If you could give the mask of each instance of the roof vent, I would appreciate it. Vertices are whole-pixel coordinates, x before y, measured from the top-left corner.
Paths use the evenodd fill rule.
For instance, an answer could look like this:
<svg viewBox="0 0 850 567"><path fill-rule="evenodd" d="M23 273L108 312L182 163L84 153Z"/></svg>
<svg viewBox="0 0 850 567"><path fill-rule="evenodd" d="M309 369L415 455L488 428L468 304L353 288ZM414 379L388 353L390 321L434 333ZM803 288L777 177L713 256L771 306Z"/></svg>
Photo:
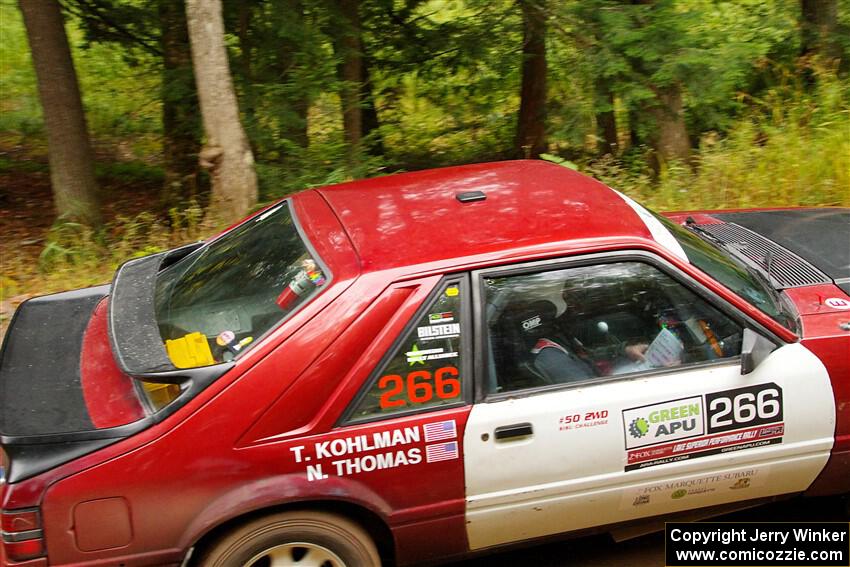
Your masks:
<svg viewBox="0 0 850 567"><path fill-rule="evenodd" d="M462 203L467 203L471 202L482 201L486 199L486 195L481 191L470 191L456 194L457 200Z"/></svg>

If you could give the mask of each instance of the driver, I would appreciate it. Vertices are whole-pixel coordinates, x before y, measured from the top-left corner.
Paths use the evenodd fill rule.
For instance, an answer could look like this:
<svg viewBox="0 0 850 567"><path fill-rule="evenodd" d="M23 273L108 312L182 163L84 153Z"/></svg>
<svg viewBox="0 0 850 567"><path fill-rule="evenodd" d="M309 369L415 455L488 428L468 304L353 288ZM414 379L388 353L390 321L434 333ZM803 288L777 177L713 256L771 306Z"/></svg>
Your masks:
<svg viewBox="0 0 850 567"><path fill-rule="evenodd" d="M515 320L529 357L528 365L533 372L542 377L547 383L557 384L582 380L596 376L591 364L574 349L574 341L557 333L555 323L557 309L552 302L545 300L536 300L518 307L515 313Z"/></svg>
<svg viewBox="0 0 850 567"><path fill-rule="evenodd" d="M609 324L599 317L618 308L629 311L636 306L627 304L618 305L615 299L608 298L608 303L604 305L600 304L606 300L605 288L618 285L616 281L604 281L597 277L577 279L573 278L566 280L561 292L566 308L558 319L558 325L566 335L572 337L576 347L586 352L586 358L600 375L611 375L648 369L654 366L647 360L646 355L656 333L648 332L647 325L658 328L640 316L616 318L620 327L627 321L644 321L625 329L609 329ZM618 339L618 335L632 337L624 342ZM676 365L672 360L662 365Z"/></svg>

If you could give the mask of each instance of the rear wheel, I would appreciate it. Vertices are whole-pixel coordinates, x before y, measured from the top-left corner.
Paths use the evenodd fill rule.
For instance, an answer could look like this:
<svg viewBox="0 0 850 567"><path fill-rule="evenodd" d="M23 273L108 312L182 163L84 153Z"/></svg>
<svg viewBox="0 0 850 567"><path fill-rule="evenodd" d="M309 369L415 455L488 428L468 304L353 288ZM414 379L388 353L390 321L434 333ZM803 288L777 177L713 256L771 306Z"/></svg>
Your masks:
<svg viewBox="0 0 850 567"><path fill-rule="evenodd" d="M275 514L249 522L219 539L200 557L198 564L207 567L380 567L380 558L374 543L366 531L354 522L339 516L322 512L301 511Z"/></svg>

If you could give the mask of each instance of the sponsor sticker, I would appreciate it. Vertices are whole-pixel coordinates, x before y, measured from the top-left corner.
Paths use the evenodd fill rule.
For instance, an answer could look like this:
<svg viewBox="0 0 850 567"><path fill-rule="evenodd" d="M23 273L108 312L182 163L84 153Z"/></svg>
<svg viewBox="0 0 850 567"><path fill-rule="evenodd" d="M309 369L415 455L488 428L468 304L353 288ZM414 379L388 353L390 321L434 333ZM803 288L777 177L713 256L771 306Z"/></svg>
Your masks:
<svg viewBox="0 0 850 567"><path fill-rule="evenodd" d="M701 395L628 409L623 411L623 419L625 431L626 449L632 449L700 435L704 434L703 415L703 403Z"/></svg>
<svg viewBox="0 0 850 567"><path fill-rule="evenodd" d="M453 312L443 312L437 313L429 314L428 318L429 324L434 325L432 324L450 323L454 321L454 317Z"/></svg>
<svg viewBox="0 0 850 567"><path fill-rule="evenodd" d="M456 338L460 336L460 323L451 323L449 324L442 324L425 327L417 327L417 335L420 341L425 341L448 338Z"/></svg>
<svg viewBox="0 0 850 567"><path fill-rule="evenodd" d="M406 355L409 366L416 364L424 365L427 361L451 358L457 358L460 354L456 352L445 352L445 348L419 349L418 344L414 344L410 351L405 353Z"/></svg>
<svg viewBox="0 0 850 567"><path fill-rule="evenodd" d="M635 507L648 504L650 503L650 494L641 494L636 496L632 503L632 506Z"/></svg>
<svg viewBox="0 0 850 567"><path fill-rule="evenodd" d="M773 382L706 394L704 405L701 397L687 398L623 411L626 439L626 471L729 452L782 443L784 433L782 388ZM674 432L672 424L677 422L681 424ZM693 424L682 422L692 418L696 420ZM694 435L682 434L686 429ZM706 424L703 432L702 418Z"/></svg>
<svg viewBox="0 0 850 567"><path fill-rule="evenodd" d="M455 286L446 289L445 294L448 297L457 297L459 294L459 288Z"/></svg>
<svg viewBox="0 0 850 567"><path fill-rule="evenodd" d="M734 494L733 498L740 498L742 493L765 485L770 473L770 467L762 466L696 477L687 477L648 484L627 490L622 494L619 508L624 510L642 507L669 507L673 502L685 500L697 500L709 496L719 496L723 494Z"/></svg>
<svg viewBox="0 0 850 567"><path fill-rule="evenodd" d="M608 425L609 421L609 410L602 410L586 411L568 415L561 416L558 421L559 431L566 431Z"/></svg>
<svg viewBox="0 0 850 567"><path fill-rule="evenodd" d="M627 463L625 467L626 471L634 470L659 465L734 451L781 443L784 430L784 426L761 426L755 428L709 436L705 436L694 439L633 450L627 452Z"/></svg>
<svg viewBox="0 0 850 567"><path fill-rule="evenodd" d="M524 320L521 324L524 331L529 331L540 326L541 324L541 317L538 315Z"/></svg>

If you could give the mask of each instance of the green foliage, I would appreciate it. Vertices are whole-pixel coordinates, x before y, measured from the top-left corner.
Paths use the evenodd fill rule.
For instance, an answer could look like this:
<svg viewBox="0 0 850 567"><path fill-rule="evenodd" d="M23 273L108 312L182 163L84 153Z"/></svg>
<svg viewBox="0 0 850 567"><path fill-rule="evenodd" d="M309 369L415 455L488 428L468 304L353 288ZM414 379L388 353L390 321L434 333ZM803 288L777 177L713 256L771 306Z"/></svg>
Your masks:
<svg viewBox="0 0 850 567"><path fill-rule="evenodd" d="M29 49L20 13L15 4L4 0L0 5L0 94L0 130L8 132L17 132L23 140L41 131L41 109L35 91L35 73L30 61Z"/></svg>
<svg viewBox="0 0 850 567"><path fill-rule="evenodd" d="M203 210L194 202L184 209L171 209L168 220L160 219L147 212L130 217L120 215L101 229L94 230L84 225L68 222L57 222L47 233L44 246L35 263L27 263L23 257L4 257L2 262L3 274L0 280L0 302L25 290L43 293L65 289L71 289L108 282L119 265L130 259L158 252L197 240L201 237L200 228Z"/></svg>
<svg viewBox="0 0 850 567"><path fill-rule="evenodd" d="M14 174L20 172L43 172L45 173L49 171L47 164L42 162L31 160L14 160L0 154L0 173Z"/></svg>
<svg viewBox="0 0 850 567"><path fill-rule="evenodd" d="M164 172L160 166L141 161L111 161L109 162L96 162L95 167L95 171L98 178L113 178L118 179L127 184L139 184L154 185L161 184L164 179Z"/></svg>
<svg viewBox="0 0 850 567"><path fill-rule="evenodd" d="M114 147L119 156L140 158L159 153L159 143L161 104L159 100L159 77L154 68L154 58L151 54L139 53L132 59L126 57L126 50L105 44L86 42L82 29L76 20L72 19L66 24L89 126L96 140ZM0 93L0 132L13 132L18 134L20 143L31 143L31 138L43 138L43 125L33 69L21 15L14 2L2 1L0 5Z"/></svg>
<svg viewBox="0 0 850 567"><path fill-rule="evenodd" d="M572 2L547 2L548 119L549 161L589 173L659 210L772 205L850 205L850 86L846 73L850 56L842 64L799 56L799 2L787 0L657 0L642 2L584 0ZM361 0L362 40L380 126L353 159L344 142L333 36L339 23L332 0L223 0L228 46L242 117L254 151L262 201L268 202L304 188L411 169L502 159L512 146L518 109L523 32L518 6L509 0ZM191 80L165 72L160 43L163 0L62 0L68 12L67 27L97 157L97 177L118 196L105 194L112 221L100 232L64 222L52 228L36 261L23 254L3 256L0 299L32 290L49 291L107 281L120 261L197 239L203 211L196 202L169 211L114 214L115 203L131 197L155 204L155 193L164 181L163 100L178 103L192 98ZM33 70L20 13L12 0L0 0L0 176L46 176L45 141ZM648 165L658 92L672 85L682 90L687 128L695 150L692 164L667 163L657 172ZM615 156L598 156L597 116L613 110L618 124L619 148ZM838 42L850 53L850 0L839 0Z"/></svg>
<svg viewBox="0 0 850 567"><path fill-rule="evenodd" d="M726 130L744 106L735 95L739 90L751 87L768 57L781 51L794 52L797 33L795 27L796 14L793 4L781 0L691 1L664 0L636 3L607 0L589 0L562 4L554 17L573 26L558 25L558 39L567 43L565 56L579 72L577 76L584 81L583 91L592 93L595 85L601 84L620 98L633 115L631 127L642 140L650 135L654 124L644 110L658 104L656 98L659 91L671 86L684 89L686 112L692 131ZM591 99L592 108L605 111L606 101Z"/></svg>
<svg viewBox="0 0 850 567"><path fill-rule="evenodd" d="M345 182L357 178L372 177L398 171L389 171L382 157L371 156L364 152L356 161L356 167L352 170L345 160L345 147L341 140L326 142L322 144L312 144L307 148L294 148L291 155L292 159L283 164L277 163L257 163L256 167L261 201L271 201L307 188Z"/></svg>
<svg viewBox="0 0 850 567"><path fill-rule="evenodd" d="M378 86L378 100L390 162L418 168L502 158L508 152L514 135L519 85L520 50L522 34L518 10L513 2L497 1L493 2L445 0L406 3L403 8L377 3L384 9L372 11L370 34L376 61L375 79ZM398 23L394 26L380 25L389 18Z"/></svg>
<svg viewBox="0 0 850 567"><path fill-rule="evenodd" d="M540 157L543 160L551 162L573 170L579 170L578 166L574 163L570 161L553 154L541 154Z"/></svg>
<svg viewBox="0 0 850 567"><path fill-rule="evenodd" d="M630 164L608 158L587 163L582 170L658 210L675 210L778 206L850 206L850 85L832 75L821 72L815 91L810 93L796 80L770 89L760 98L753 101L749 111L731 127L727 136L722 137L716 133L707 133L702 138L695 171L681 164L670 164L656 182L643 161Z"/></svg>
<svg viewBox="0 0 850 567"><path fill-rule="evenodd" d="M322 31L330 24L324 2L307 0L303 2L280 0L261 2L230 2L225 12L231 32L228 36L232 68L243 114L243 123L249 135L258 160L273 162L295 162L303 144L294 133L305 130L307 119L302 113L326 93L336 92L338 85L330 40ZM310 140L322 144L337 139L342 140L341 122L337 119L333 129L314 133Z"/></svg>

